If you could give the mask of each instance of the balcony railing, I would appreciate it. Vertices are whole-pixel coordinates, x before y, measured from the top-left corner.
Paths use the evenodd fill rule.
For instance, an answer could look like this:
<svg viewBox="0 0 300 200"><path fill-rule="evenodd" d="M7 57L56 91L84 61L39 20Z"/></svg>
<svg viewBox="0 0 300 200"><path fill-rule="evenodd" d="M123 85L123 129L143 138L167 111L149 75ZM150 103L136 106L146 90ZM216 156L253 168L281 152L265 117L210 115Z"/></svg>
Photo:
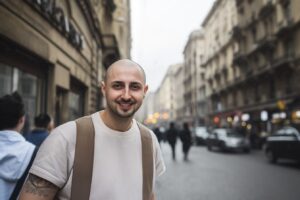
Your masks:
<svg viewBox="0 0 300 200"><path fill-rule="evenodd" d="M260 40L258 42L258 49L263 51L267 51L268 52L273 51L276 45L276 38L274 36L268 35L266 36Z"/></svg>
<svg viewBox="0 0 300 200"><path fill-rule="evenodd" d="M272 69L277 69L283 67L287 67L287 66L292 68L295 64L294 62L296 58L295 55L295 53L288 53L290 54L283 55L281 58L275 59L271 66Z"/></svg>
<svg viewBox="0 0 300 200"><path fill-rule="evenodd" d="M239 66L240 67L244 66L248 64L248 60L245 54L239 53L241 52L236 52L234 55L233 62L234 64Z"/></svg>
<svg viewBox="0 0 300 200"><path fill-rule="evenodd" d="M275 6L271 0L264 0L263 3L263 5L260 11L259 12L259 17L264 18L269 17L270 14L275 10Z"/></svg>
<svg viewBox="0 0 300 200"><path fill-rule="evenodd" d="M289 19L284 19L280 24L279 22L278 27L276 35L278 36L282 36L290 33L290 32L293 28L295 24L293 19L291 18Z"/></svg>

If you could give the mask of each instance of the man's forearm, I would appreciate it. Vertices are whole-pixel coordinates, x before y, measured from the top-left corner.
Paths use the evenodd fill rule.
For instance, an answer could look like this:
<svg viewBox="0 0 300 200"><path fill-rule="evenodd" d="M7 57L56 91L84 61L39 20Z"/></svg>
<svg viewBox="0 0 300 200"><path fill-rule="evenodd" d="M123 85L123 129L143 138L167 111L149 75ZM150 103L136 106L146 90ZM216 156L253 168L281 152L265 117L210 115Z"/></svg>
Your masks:
<svg viewBox="0 0 300 200"><path fill-rule="evenodd" d="M29 174L29 175L21 191L19 198L19 200L53 200L59 188L50 182L44 179L39 177L32 174Z"/></svg>

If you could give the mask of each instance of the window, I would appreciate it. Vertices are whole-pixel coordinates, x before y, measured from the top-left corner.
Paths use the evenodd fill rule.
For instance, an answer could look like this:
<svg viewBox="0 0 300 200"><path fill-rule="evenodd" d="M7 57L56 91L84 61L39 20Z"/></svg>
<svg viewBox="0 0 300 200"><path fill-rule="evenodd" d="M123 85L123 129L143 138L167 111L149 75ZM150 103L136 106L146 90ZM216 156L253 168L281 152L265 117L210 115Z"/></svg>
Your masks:
<svg viewBox="0 0 300 200"><path fill-rule="evenodd" d="M69 120L73 120L77 118L82 117L84 114L84 106L85 88L81 82L73 78L71 80L71 90L70 90L68 99L69 99L68 103L69 107Z"/></svg>
<svg viewBox="0 0 300 200"><path fill-rule="evenodd" d="M253 41L254 42L256 42L257 38L257 34L256 27L253 27L251 30Z"/></svg>
<svg viewBox="0 0 300 200"><path fill-rule="evenodd" d="M290 19L291 19L291 9L292 11L291 6L291 4L288 0L287 2L284 6L283 4L283 9L285 18Z"/></svg>
<svg viewBox="0 0 300 200"><path fill-rule="evenodd" d="M82 116L83 114L83 102L81 97L80 94L74 92L70 92L69 97L69 119L72 120L73 120Z"/></svg>
<svg viewBox="0 0 300 200"><path fill-rule="evenodd" d="M6 94L11 93L12 89L12 72L13 72L11 67L5 65L0 63L0 96L2 96Z"/></svg>
<svg viewBox="0 0 300 200"><path fill-rule="evenodd" d="M45 82L44 80L33 75L22 71L17 68L1 63L0 64L0 95L2 96L13 92L17 90L22 97L25 107L26 116L27 120L25 124L24 132L28 132L33 124L33 120L35 116L40 111L43 104L43 97L42 93Z"/></svg>

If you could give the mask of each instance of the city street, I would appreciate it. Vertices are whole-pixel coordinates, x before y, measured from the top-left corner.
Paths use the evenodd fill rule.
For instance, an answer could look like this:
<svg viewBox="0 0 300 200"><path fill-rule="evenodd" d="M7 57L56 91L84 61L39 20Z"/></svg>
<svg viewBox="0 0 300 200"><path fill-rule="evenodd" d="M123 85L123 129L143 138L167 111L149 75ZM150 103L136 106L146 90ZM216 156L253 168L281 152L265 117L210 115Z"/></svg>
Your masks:
<svg viewBox="0 0 300 200"><path fill-rule="evenodd" d="M193 146L190 153L190 162L183 162L181 151L181 143L177 143L177 159L174 163L171 159L171 152L167 143L162 143L162 149L167 169L166 173L159 177L156 189L158 200L272 200L300 200L300 169L299 164L293 162L287 161L274 165L267 162L262 151L253 151L249 154L237 153L224 153L216 151L211 152L207 151L206 147L200 146Z"/></svg>

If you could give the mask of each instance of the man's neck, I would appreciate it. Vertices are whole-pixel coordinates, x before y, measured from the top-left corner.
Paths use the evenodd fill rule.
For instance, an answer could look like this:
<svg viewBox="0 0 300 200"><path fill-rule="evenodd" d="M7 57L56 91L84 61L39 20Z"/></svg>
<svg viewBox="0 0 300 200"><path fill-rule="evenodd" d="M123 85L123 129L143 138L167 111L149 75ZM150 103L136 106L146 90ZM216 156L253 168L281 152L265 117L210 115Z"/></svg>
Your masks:
<svg viewBox="0 0 300 200"><path fill-rule="evenodd" d="M128 131L131 127L132 125L133 117L127 118L122 118L112 115L109 111L105 110L101 112L99 112L99 113L102 120L106 126L114 130L122 132Z"/></svg>

